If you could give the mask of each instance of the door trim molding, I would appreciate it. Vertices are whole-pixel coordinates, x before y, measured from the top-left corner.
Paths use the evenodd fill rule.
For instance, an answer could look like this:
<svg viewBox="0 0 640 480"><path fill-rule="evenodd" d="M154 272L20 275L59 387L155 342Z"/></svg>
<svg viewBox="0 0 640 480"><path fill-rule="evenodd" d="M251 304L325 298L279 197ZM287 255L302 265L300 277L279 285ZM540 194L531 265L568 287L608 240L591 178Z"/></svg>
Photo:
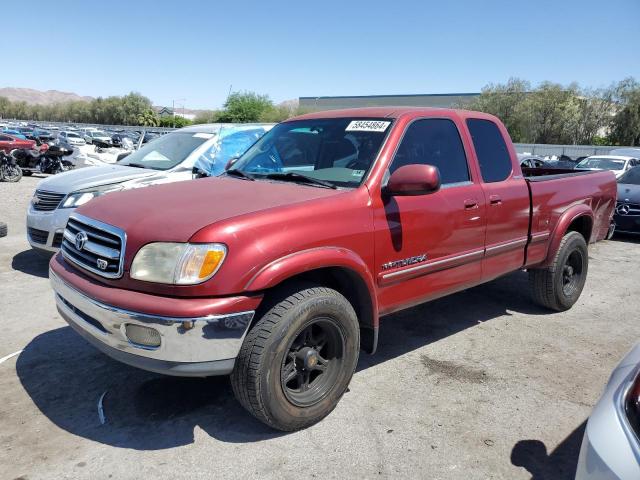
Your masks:
<svg viewBox="0 0 640 480"><path fill-rule="evenodd" d="M484 255L484 248L474 250L458 255L433 260L417 266L413 266L390 272L382 273L378 274L378 284L383 285L395 282L405 280L433 273L447 269L468 264L482 259Z"/></svg>

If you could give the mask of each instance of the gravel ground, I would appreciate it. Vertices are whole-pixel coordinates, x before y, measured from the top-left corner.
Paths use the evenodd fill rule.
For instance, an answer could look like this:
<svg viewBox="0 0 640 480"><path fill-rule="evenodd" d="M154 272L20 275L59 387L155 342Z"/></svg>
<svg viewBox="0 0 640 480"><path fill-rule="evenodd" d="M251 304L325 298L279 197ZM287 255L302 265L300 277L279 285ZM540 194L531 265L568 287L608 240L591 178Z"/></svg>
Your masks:
<svg viewBox="0 0 640 480"><path fill-rule="evenodd" d="M591 248L589 279L579 303L568 313L548 313L530 302L526 274L519 272L493 282L383 319L379 352L373 356L362 355L350 389L334 412L317 426L290 435L274 432L250 417L235 402L227 378L181 379L143 372L114 362L89 346L58 317L47 278L47 258L30 250L25 238L25 211L38 178L26 177L18 184L0 183L0 220L9 224L9 236L0 240L0 319L4 322L0 339L0 358L22 349L22 353L0 364L0 479L75 478L265 478L350 478L515 479L537 478L572 479L585 422L613 367L639 337L638 300L640 296L639 241L622 237ZM100 422L97 405L102 393L106 424Z"/></svg>

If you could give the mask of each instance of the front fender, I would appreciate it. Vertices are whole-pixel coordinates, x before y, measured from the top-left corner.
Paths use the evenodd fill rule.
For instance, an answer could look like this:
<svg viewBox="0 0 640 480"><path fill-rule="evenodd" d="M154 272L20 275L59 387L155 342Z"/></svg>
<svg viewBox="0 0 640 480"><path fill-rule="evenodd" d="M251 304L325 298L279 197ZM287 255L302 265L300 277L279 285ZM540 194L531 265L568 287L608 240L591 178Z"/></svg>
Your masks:
<svg viewBox="0 0 640 480"><path fill-rule="evenodd" d="M244 291L262 291L273 287L292 277L307 272L332 267L347 269L356 274L367 287L373 311L372 323L377 327L378 308L373 277L367 265L361 257L351 250L339 247L320 247L297 252L275 260L261 268L248 282L244 287Z"/></svg>
<svg viewBox="0 0 640 480"><path fill-rule="evenodd" d="M542 264L543 267L547 267L551 265L559 248L562 239L567 232L570 225L577 219L581 217L588 217L593 228L594 215L591 206L586 204L579 204L571 207L561 214L557 222L550 239L546 257ZM588 244L590 240L588 237L585 242Z"/></svg>

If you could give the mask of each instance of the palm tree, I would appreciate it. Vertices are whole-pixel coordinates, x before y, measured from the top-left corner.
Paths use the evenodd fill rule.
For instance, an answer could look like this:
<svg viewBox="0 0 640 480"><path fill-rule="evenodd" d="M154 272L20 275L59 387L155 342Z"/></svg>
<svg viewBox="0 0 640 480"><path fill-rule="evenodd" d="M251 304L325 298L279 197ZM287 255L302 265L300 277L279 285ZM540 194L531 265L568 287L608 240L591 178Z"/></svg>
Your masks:
<svg viewBox="0 0 640 480"><path fill-rule="evenodd" d="M148 126L155 127L159 125L159 120L156 114L153 110L149 109L141 113L138 117L138 123L142 126Z"/></svg>

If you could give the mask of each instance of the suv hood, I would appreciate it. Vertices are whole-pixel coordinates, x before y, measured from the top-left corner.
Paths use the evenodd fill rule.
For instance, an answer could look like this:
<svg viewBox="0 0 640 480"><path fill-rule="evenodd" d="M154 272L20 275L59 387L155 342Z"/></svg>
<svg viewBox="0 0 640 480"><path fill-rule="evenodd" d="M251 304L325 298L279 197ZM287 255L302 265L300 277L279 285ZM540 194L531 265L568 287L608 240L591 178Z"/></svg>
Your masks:
<svg viewBox="0 0 640 480"><path fill-rule="evenodd" d="M103 166L97 166L87 167L58 174L45 179L39 182L37 186L38 189L67 194L74 191L87 189L106 185L119 183L135 179L140 179L154 176L158 176L159 171L131 167L120 165L107 165ZM161 178L166 176L166 172L162 172Z"/></svg>
<svg viewBox="0 0 640 480"><path fill-rule="evenodd" d="M257 180L253 181L223 177L218 177L152 186L148 188L117 192L97 198L78 209L78 213L120 228L127 232L127 244L140 245L155 241L187 242L198 230L212 224L243 215L283 206L287 206L330 196L344 194L346 190L335 190L282 182Z"/></svg>
<svg viewBox="0 0 640 480"><path fill-rule="evenodd" d="M621 202L640 203L640 185L630 184L618 184L618 194L617 201Z"/></svg>

